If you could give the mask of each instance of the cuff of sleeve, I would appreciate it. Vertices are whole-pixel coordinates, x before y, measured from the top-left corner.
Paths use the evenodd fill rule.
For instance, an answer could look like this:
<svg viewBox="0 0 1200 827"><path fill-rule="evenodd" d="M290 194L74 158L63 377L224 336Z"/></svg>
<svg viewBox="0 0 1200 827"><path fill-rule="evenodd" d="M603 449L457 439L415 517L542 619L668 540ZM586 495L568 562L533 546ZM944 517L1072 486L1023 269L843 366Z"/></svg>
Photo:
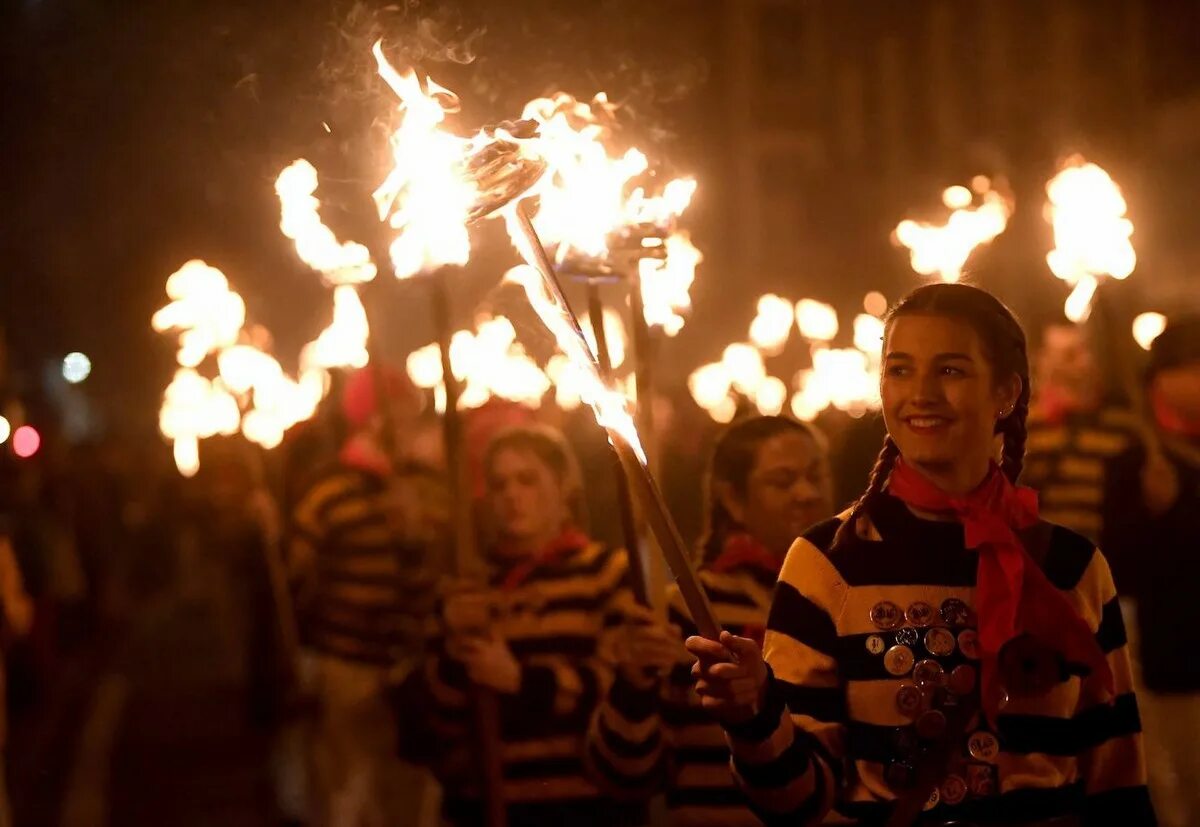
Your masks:
<svg viewBox="0 0 1200 827"><path fill-rule="evenodd" d="M773 672L768 665L767 684L762 708L749 720L734 724L723 724L724 729L732 738L750 742L761 742L770 737L778 727L780 719L786 706L782 693L778 691Z"/></svg>
<svg viewBox="0 0 1200 827"><path fill-rule="evenodd" d="M555 704L557 689L557 680L554 671L548 667L523 665L521 671L521 682L517 697L523 706L531 710L541 709L549 713L555 708Z"/></svg>
<svg viewBox="0 0 1200 827"><path fill-rule="evenodd" d="M639 687L632 684L618 673L612 685L609 698L611 706L630 722L640 722L648 718L658 710L660 682L655 682L647 687Z"/></svg>

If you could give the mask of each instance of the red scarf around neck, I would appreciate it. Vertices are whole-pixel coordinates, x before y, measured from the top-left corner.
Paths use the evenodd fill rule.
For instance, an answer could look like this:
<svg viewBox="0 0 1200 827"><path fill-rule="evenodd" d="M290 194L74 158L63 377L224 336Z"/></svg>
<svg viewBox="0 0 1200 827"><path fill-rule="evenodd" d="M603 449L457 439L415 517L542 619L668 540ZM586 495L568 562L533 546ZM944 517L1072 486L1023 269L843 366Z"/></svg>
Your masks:
<svg viewBox="0 0 1200 827"><path fill-rule="evenodd" d="M503 591L512 591L521 585L539 567L552 563L568 552L586 547L591 540L583 532L573 527L568 527L539 551L518 561L506 574L499 585ZM516 554L503 554L501 558L510 558Z"/></svg>
<svg viewBox="0 0 1200 827"><path fill-rule="evenodd" d="M761 543L747 532L735 532L728 535L723 542L721 552L708 567L712 572L725 573L742 566L749 566L758 568L771 575L777 576L781 568L783 560L769 552Z"/></svg>
<svg viewBox="0 0 1200 827"><path fill-rule="evenodd" d="M1087 665L1091 671L1088 679L1098 681L1110 698L1113 693L1113 676L1106 658L1093 633L1061 591L1051 583L1039 565L1028 554L1016 532L1038 522L1037 493L1031 488L1015 486L994 463L982 484L968 494L960 496L949 495L899 458L888 481L888 491L911 507L928 512L953 513L963 524L966 548L979 551L976 587L984 710L994 722L1004 692L997 666L1000 651L1005 643L1026 632L1056 647L1069 662Z"/></svg>

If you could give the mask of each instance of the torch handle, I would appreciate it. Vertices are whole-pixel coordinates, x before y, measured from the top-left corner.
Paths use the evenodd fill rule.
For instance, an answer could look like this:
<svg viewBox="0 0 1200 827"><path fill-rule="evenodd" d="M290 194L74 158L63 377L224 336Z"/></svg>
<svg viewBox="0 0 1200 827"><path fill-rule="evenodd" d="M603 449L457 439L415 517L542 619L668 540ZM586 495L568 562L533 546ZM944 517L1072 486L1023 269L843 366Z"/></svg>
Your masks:
<svg viewBox="0 0 1200 827"><path fill-rule="evenodd" d="M628 481L623 471L619 456L610 445L623 538L628 558L632 589L639 604L645 607L651 607L643 555L640 550L640 541ZM603 377L609 380L612 370L611 357L603 321L603 306L598 284L590 279L587 286L589 317L597 346L597 354Z"/></svg>
<svg viewBox="0 0 1200 827"><path fill-rule="evenodd" d="M686 604L701 635L712 640L718 640L721 629L698 576L692 564L681 536L650 473L628 441L615 430L605 428L619 458L632 492L641 505L648 523L676 580ZM520 228L547 289L581 341L598 372L599 365L575 314L563 293L553 266L522 204L518 204L514 210Z"/></svg>
<svg viewBox="0 0 1200 827"><path fill-rule="evenodd" d="M643 505L646 518L679 588L684 601L701 636L717 641L722 630L702 584L687 552L686 546L668 511L662 495L649 471L641 462L633 448L618 432L608 431L632 490Z"/></svg>

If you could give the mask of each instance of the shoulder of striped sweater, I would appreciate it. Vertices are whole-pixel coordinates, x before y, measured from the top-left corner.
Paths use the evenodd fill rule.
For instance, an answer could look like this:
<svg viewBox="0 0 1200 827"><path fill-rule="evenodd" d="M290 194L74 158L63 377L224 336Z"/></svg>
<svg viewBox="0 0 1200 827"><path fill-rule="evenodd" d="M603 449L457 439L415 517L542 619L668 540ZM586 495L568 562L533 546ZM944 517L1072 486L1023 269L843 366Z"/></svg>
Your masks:
<svg viewBox="0 0 1200 827"><path fill-rule="evenodd" d="M841 524L849 515L848 511L815 526L794 542L786 557L780 573L777 591L789 588L801 593L832 616L836 616L847 589L846 581L837 566L837 553L833 548L834 537Z"/></svg>
<svg viewBox="0 0 1200 827"><path fill-rule="evenodd" d="M1041 529L1048 532L1048 545L1041 563L1042 568L1047 577L1057 588L1067 591L1075 589L1092 566L1095 558L1104 559L1094 542L1083 535L1064 526L1042 521Z"/></svg>

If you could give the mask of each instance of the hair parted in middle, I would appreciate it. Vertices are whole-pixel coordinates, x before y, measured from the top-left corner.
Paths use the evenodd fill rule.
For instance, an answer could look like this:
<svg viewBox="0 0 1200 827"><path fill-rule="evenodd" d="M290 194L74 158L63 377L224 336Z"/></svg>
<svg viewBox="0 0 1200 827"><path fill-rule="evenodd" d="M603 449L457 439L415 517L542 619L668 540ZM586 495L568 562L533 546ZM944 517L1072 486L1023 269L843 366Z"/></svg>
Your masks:
<svg viewBox="0 0 1200 827"><path fill-rule="evenodd" d="M885 337L895 319L906 314L927 314L955 318L968 324L979 337L982 350L997 380L1017 375L1021 382L1021 391L1012 411L997 422L995 432L1003 438L1000 467L1009 480L1016 483L1022 471L1027 437L1026 426L1031 391L1026 336L1020 323L1008 307L986 290L963 283L935 283L916 288L890 308L885 318ZM839 545L853 535L858 517L883 490L899 456L899 449L889 434L886 438L870 474L865 492L851 507L849 514L837 532L834 544Z"/></svg>
<svg viewBox="0 0 1200 827"><path fill-rule="evenodd" d="M576 456L563 436L559 431L544 425L530 424L509 427L499 432L488 445L483 460L484 475L489 475L497 454L505 450L529 452L550 469L562 486L570 514L576 528L587 529L587 514L581 474Z"/></svg>

